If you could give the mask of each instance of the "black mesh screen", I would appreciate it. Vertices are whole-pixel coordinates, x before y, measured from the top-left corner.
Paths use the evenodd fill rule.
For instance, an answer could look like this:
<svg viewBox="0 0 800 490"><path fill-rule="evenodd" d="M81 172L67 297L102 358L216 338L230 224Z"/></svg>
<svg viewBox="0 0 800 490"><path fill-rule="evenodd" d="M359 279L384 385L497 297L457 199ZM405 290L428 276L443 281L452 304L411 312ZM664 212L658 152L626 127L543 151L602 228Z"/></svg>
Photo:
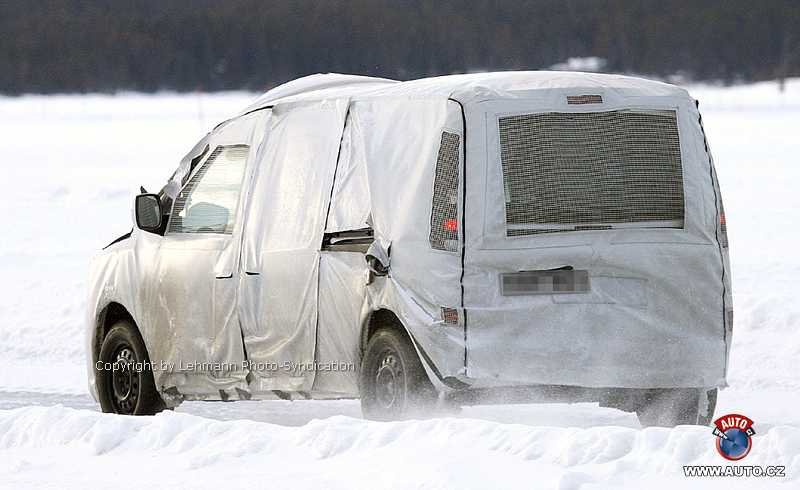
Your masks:
<svg viewBox="0 0 800 490"><path fill-rule="evenodd" d="M670 110L618 110L614 111L583 113L543 113L503 117L499 119L501 158L505 189L507 236L516 236L536 233L575 230L602 229L630 224L645 227L666 227L683 228L684 201L679 137L675 112Z"/></svg>
<svg viewBox="0 0 800 490"><path fill-rule="evenodd" d="M459 176L459 157L460 135L443 131L439 149L435 171L431 218L430 243L433 248L441 250L458 251L458 198Z"/></svg>
<svg viewBox="0 0 800 490"><path fill-rule="evenodd" d="M567 103L571 105L594 104L598 104L603 103L602 96L598 95L579 95L577 96L567 96Z"/></svg>

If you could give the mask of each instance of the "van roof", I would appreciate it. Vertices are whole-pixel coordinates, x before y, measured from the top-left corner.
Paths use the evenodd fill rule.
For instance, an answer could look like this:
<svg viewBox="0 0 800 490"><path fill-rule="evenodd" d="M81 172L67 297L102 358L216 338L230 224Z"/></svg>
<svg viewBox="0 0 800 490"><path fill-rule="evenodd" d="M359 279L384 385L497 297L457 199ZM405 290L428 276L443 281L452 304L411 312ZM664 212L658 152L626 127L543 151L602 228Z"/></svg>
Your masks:
<svg viewBox="0 0 800 490"><path fill-rule="evenodd" d="M508 71L453 75L425 78L403 82L382 78L332 73L311 75L288 82L270 90L260 97L243 112L247 112L279 103L344 98L355 98L359 99L384 97L395 98L454 98L462 101L491 96L507 96L512 97L521 92L552 89L585 89L600 88L613 90L634 96L672 96L685 97L689 94L683 89L667 83L622 75L575 72L543 71Z"/></svg>

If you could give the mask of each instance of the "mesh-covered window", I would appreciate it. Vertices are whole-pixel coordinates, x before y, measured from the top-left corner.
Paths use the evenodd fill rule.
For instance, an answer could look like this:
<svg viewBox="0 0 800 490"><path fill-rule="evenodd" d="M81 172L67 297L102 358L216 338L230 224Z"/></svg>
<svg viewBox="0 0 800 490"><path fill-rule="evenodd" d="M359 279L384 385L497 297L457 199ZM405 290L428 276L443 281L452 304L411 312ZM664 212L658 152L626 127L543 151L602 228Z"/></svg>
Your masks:
<svg viewBox="0 0 800 490"><path fill-rule="evenodd" d="M436 249L450 251L455 251L459 250L458 209L459 162L460 135L443 131L436 164L432 206L430 235L429 239L431 246Z"/></svg>
<svg viewBox="0 0 800 490"><path fill-rule="evenodd" d="M207 233L232 234L235 217L249 147L245 145L218 146L190 179L175 200L168 228L168 233Z"/></svg>
<svg viewBox="0 0 800 490"><path fill-rule="evenodd" d="M684 202L680 145L675 110L618 110L602 112L580 113L543 113L501 117L499 121L501 158L504 179L507 235L512 236L575 230L605 229L623 227L654 227L683 228Z"/></svg>

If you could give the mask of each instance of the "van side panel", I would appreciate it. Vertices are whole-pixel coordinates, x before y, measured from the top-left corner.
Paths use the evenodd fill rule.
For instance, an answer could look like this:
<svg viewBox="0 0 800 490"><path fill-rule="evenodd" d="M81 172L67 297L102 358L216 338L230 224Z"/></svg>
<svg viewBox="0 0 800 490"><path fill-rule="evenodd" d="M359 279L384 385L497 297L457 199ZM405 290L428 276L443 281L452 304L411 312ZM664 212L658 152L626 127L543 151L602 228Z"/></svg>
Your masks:
<svg viewBox="0 0 800 490"><path fill-rule="evenodd" d="M358 116L364 129L364 145L376 243L388 253L391 262L389 275L375 280L367 289L370 309L386 308L395 312L408 330L424 358L430 358L443 378L463 373L464 360L463 314L461 310L461 208L461 180L452 174L462 172L463 156L463 124L459 105L444 98L423 100L403 98L356 102L351 108ZM436 197L437 163L440 173L447 168L447 176L439 178L439 189L443 194ZM433 212L437 202L444 213ZM443 317L443 311L449 311L448 322Z"/></svg>

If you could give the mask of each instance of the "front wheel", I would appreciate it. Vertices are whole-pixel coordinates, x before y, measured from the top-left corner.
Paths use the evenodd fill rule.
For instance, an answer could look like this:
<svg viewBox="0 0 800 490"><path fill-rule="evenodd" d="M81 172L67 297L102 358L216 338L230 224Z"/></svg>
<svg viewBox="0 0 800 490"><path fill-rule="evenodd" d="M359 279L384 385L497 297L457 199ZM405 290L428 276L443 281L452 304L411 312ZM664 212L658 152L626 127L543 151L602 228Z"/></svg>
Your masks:
<svg viewBox="0 0 800 490"><path fill-rule="evenodd" d="M96 369L97 390L103 412L131 415L152 415L165 409L165 404L156 389L147 351L137 329L128 321L121 321L114 325L104 339L100 352Z"/></svg>
<svg viewBox="0 0 800 490"><path fill-rule="evenodd" d="M366 348L362 362L360 376L361 405L364 418L375 420L395 420L408 418L418 415L422 415L435 406L436 392L428 378L413 346L405 333L393 328L381 328L371 338Z"/></svg>

